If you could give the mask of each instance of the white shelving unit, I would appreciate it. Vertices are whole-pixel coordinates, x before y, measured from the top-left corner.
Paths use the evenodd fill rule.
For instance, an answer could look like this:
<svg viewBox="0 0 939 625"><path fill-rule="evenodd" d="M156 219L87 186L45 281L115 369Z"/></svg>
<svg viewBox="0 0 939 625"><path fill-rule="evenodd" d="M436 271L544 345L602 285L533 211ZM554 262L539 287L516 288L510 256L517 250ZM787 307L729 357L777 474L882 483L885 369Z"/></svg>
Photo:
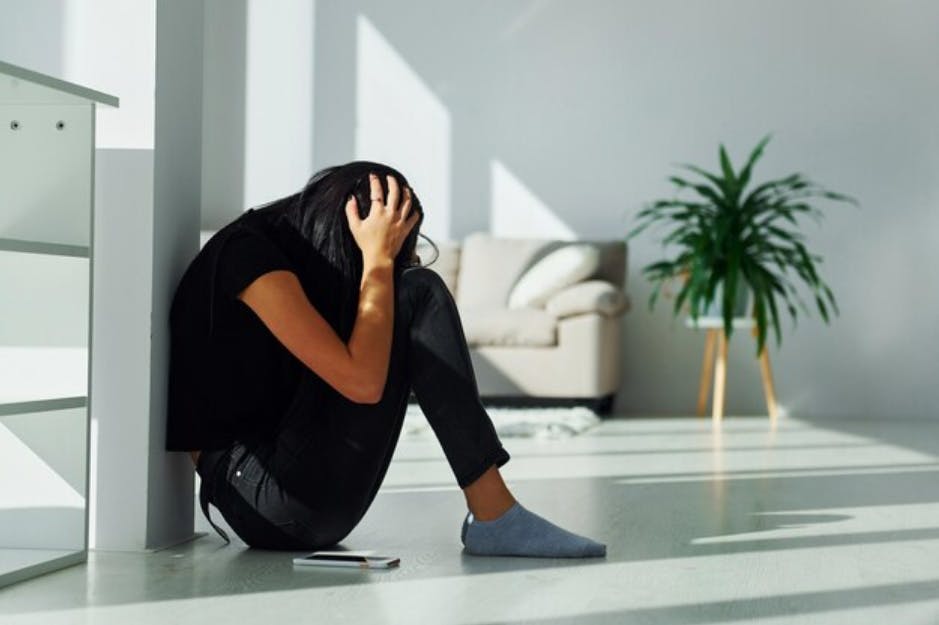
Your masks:
<svg viewBox="0 0 939 625"><path fill-rule="evenodd" d="M0 586L87 560L88 514L91 336L95 123L95 105L119 106L115 97L0 61Z"/></svg>

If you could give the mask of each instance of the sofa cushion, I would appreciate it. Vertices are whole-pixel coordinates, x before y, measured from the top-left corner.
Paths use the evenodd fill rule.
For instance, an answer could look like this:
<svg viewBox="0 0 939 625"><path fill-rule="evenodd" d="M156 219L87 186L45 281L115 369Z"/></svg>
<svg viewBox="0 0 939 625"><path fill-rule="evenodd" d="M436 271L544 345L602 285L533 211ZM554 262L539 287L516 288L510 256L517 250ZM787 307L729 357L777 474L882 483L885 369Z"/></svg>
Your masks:
<svg viewBox="0 0 939 625"><path fill-rule="evenodd" d="M465 334L468 345L533 346L547 346L556 345L556 337L557 323L555 317L541 309L533 308L510 309L502 308L473 308L460 311Z"/></svg>
<svg viewBox="0 0 939 625"><path fill-rule="evenodd" d="M460 262L460 246L459 242L448 240L435 240L434 242L437 247L437 251L419 238L416 251L419 256L422 264L440 275L452 295L456 296L456 288Z"/></svg>
<svg viewBox="0 0 939 625"><path fill-rule="evenodd" d="M628 301L622 290L605 280L586 280L570 286L552 295L545 304L545 310L557 318L561 318L580 314L593 312L611 316L621 315L628 307Z"/></svg>
<svg viewBox="0 0 939 625"><path fill-rule="evenodd" d="M508 308L516 309L526 307L534 307L543 308L547 300L555 293L586 278L595 272L599 264L599 252L594 246L587 244L575 244L562 247L543 257L524 272L510 291L507 304Z"/></svg>
<svg viewBox="0 0 939 625"><path fill-rule="evenodd" d="M456 300L460 309L481 308L506 308L508 293L516 281L546 242L540 239L502 238L483 232L475 232L465 236L460 253Z"/></svg>

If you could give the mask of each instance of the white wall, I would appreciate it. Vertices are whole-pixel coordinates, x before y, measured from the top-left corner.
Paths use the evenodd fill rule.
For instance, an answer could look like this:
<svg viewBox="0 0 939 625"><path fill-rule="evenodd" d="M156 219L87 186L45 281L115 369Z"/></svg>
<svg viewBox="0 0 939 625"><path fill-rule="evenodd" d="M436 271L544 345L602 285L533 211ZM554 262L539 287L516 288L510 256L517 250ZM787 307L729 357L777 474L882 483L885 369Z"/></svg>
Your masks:
<svg viewBox="0 0 939 625"><path fill-rule="evenodd" d="M531 204L554 215L531 225L532 234L615 237L624 235L641 204L670 192L671 163L688 161L716 167L716 145L723 140L738 161L767 131L775 134L756 175L763 177L800 170L822 183L860 198L862 209L834 206L820 229L810 220L805 227L811 246L826 258L821 271L833 288L844 313L829 328L815 317L785 324L782 350L772 349L780 400L789 414L811 416L913 417L934 414L938 394L931 379L939 349L939 293L930 287L929 268L939 264L935 235L939 221L939 125L935 111L939 110L939 5L930 1L816 0L714 0L710 2L594 0L582 2L495 1L455 4L410 0L407 11L392 3L321 0L317 4L317 167L349 157L359 125L347 116L360 102L348 74L365 61L354 57L355 21L363 15L447 110L450 122L450 233L454 238L507 221L492 215L494 172L501 172L538 199ZM615 408L633 415L693 412L703 339L671 322L665 306L650 314L645 306L649 290L637 271L660 255L656 244L648 237L636 241L630 252L629 290L635 306L625 320L623 386ZM727 408L734 414L762 410L761 390L749 336L732 340ZM428 212L449 209L444 203L427 206Z"/></svg>
<svg viewBox="0 0 939 625"><path fill-rule="evenodd" d="M205 5L205 56L204 60L202 228L216 230L246 209L294 192L303 186L313 172L313 143L314 69L313 57L314 3L307 0L283 0L262 3L243 0L206 0Z"/></svg>

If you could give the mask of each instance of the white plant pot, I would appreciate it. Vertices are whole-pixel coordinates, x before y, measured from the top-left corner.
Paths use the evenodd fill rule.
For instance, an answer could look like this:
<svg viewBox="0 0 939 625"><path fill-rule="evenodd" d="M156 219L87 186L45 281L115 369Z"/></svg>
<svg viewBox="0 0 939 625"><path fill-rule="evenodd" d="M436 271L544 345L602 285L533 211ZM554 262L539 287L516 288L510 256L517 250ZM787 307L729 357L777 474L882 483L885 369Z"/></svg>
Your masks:
<svg viewBox="0 0 939 625"><path fill-rule="evenodd" d="M735 295L734 310L733 316L736 318L747 317L749 313L751 292L746 283L740 282L737 286L737 291ZM700 313L699 318L723 318L723 284L716 291L714 300Z"/></svg>

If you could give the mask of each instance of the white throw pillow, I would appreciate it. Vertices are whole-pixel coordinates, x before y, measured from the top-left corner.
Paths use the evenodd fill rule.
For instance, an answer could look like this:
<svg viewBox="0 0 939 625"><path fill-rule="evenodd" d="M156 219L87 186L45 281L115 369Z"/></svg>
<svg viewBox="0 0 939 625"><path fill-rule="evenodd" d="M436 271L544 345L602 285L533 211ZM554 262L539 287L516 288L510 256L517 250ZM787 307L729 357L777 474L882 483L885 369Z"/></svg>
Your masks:
<svg viewBox="0 0 939 625"><path fill-rule="evenodd" d="M548 254L525 271L510 291L508 301L508 308L513 309L528 307L543 307L548 299L555 293L592 275L599 266L599 251L595 246L588 244L570 244L562 247Z"/></svg>

